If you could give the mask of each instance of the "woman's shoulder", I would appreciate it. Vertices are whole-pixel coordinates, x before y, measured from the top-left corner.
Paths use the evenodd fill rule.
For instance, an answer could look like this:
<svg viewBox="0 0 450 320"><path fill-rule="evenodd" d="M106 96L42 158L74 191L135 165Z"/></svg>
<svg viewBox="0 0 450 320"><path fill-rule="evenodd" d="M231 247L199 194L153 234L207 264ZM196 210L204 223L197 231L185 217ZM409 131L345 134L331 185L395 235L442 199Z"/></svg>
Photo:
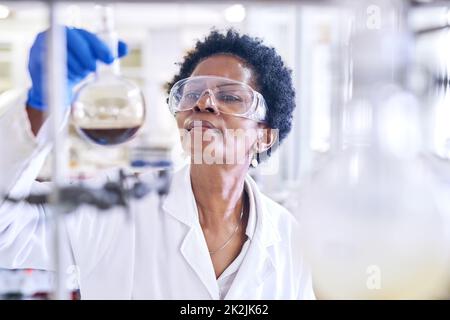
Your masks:
<svg viewBox="0 0 450 320"><path fill-rule="evenodd" d="M264 193L260 192L260 197L265 207L269 208L277 216L281 219L289 220L294 219L295 221L293 214L284 206L281 203L274 200L270 197Z"/></svg>
<svg viewBox="0 0 450 320"><path fill-rule="evenodd" d="M262 192L256 182L250 177L248 177L247 182L249 186L252 190L253 195L255 199L257 210L258 208L263 219L267 220L276 225L278 231L284 231L281 229L291 228L296 224L296 220L293 215L288 209L278 202L274 200Z"/></svg>
<svg viewBox="0 0 450 320"><path fill-rule="evenodd" d="M264 218L266 221L270 221L270 227L277 235L278 240L274 244L274 254L273 258L279 267L284 266L293 271L289 273L298 277L295 283L299 284L298 291L295 295L296 299L315 299L314 293L312 285L312 280L309 266L304 258L301 242L299 223L293 214L285 207L264 194L260 193L260 200Z"/></svg>
<svg viewBox="0 0 450 320"><path fill-rule="evenodd" d="M278 202L274 200L261 192L260 196L263 207L268 219L275 225L277 229L281 236L290 234L291 230L296 227L297 227L298 223L293 214L288 209Z"/></svg>

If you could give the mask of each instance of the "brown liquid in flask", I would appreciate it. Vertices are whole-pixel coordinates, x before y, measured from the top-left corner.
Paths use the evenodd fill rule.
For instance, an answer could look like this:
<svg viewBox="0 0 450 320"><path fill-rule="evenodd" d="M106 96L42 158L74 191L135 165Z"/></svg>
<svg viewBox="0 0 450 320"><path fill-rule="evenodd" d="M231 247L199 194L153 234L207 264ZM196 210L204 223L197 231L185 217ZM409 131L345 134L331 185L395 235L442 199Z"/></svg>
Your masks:
<svg viewBox="0 0 450 320"><path fill-rule="evenodd" d="M140 95L134 97L130 94L127 98L121 97L98 97L99 90L91 90L88 88L81 93L85 93L80 100L75 101L72 111L73 120L79 134L91 142L99 145L106 146L110 145L112 146L124 143L132 139L136 134L144 122L145 110L145 106L143 100ZM105 94L116 94L120 90L110 90ZM126 99L132 97L131 102ZM93 87L96 88L94 83Z"/></svg>
<svg viewBox="0 0 450 320"><path fill-rule="evenodd" d="M136 126L134 127L112 128L79 128L80 132L88 139L93 142L100 145L115 145L123 143L133 138L141 126Z"/></svg>

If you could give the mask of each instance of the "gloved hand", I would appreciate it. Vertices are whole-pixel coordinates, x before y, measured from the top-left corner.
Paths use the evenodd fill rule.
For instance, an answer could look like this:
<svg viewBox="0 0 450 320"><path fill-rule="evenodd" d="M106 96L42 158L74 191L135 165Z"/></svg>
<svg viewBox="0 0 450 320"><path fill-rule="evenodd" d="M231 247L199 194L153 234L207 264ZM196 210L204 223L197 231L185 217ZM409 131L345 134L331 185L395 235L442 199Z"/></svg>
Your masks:
<svg viewBox="0 0 450 320"><path fill-rule="evenodd" d="M96 59L108 64L113 62L114 58L105 43L94 34L82 29L70 28L66 27L67 47L67 80L66 105L70 105L73 97L73 90L74 86L87 76L91 72L96 71ZM46 111L47 105L45 98L46 91L45 63L47 52L47 37L48 31L38 34L30 50L28 69L32 80L32 86L28 92L27 106L42 111ZM122 57L127 54L127 45L123 42L119 40L118 47L118 56Z"/></svg>

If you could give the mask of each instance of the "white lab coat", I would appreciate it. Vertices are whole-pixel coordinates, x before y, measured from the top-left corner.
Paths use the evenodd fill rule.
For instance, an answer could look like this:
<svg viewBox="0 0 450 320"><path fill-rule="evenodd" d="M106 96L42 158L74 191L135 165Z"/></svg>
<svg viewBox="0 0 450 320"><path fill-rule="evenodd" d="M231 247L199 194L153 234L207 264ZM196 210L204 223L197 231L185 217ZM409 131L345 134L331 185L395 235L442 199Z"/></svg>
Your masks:
<svg viewBox="0 0 450 320"><path fill-rule="evenodd" d="M67 240L63 262L68 272L79 270L79 282L82 299L219 299L219 290L212 263L198 219L198 215L190 183L189 166L174 173L170 192L159 211L157 196L150 196L131 203L132 219L128 221L122 209L114 209L107 212L97 212L89 207L82 207L64 220L64 229ZM254 235L239 269L225 299L314 299L310 274L302 259L297 241L293 241L296 222L288 211L262 194L253 180L247 176L246 185L254 195L254 206L257 218ZM36 183L35 178L49 149L44 127L36 140L29 131L27 118L23 108L25 99L22 93L10 92L0 97L0 151L0 188L11 189L11 196L20 196L50 188L50 183ZM26 204L3 203L0 208L0 268L33 268L51 270L54 256L51 228L43 222L49 211L46 207ZM26 172L19 174L26 163L31 163Z"/></svg>

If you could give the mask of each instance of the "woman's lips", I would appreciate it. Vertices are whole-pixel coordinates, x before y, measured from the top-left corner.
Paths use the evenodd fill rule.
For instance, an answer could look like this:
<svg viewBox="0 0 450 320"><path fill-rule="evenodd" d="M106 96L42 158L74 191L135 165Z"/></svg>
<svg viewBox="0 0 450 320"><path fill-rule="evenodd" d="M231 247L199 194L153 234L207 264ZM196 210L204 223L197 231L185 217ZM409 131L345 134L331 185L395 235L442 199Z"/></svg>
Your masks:
<svg viewBox="0 0 450 320"><path fill-rule="evenodd" d="M214 126L211 122L204 120L191 120L186 127L187 130L190 131L193 129L201 129L202 131L210 129L216 130L220 130L218 128Z"/></svg>

